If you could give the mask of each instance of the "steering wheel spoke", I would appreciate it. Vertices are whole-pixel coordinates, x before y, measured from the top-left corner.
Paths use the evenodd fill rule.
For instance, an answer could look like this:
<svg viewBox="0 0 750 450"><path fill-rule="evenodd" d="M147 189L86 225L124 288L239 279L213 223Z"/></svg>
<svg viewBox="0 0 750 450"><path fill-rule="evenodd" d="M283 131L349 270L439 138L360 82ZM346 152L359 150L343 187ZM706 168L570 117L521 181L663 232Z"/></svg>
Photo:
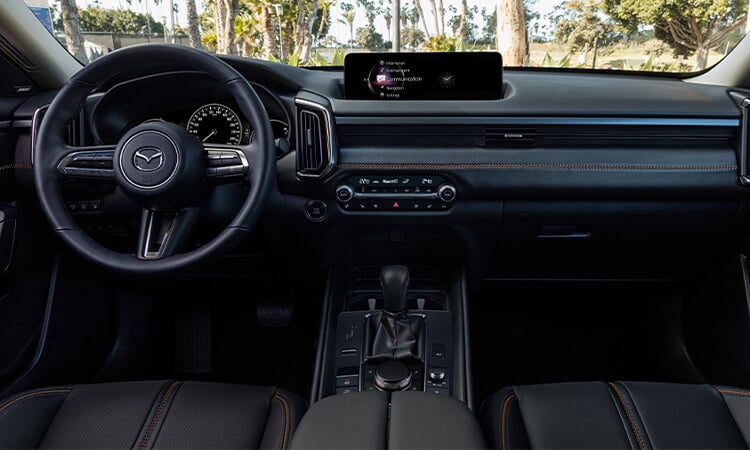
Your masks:
<svg viewBox="0 0 750 450"><path fill-rule="evenodd" d="M68 151L66 155L62 157L57 165L57 172L67 178L76 179L83 179L110 182L115 182L115 177L113 167L113 157L115 150L115 146L108 146L77 147L68 147Z"/></svg>
<svg viewBox="0 0 750 450"><path fill-rule="evenodd" d="M179 251L191 234L199 212L198 208L188 208L177 211L163 211L147 209L142 210L139 232L137 258L144 260L150 260L161 259L173 255Z"/></svg>
<svg viewBox="0 0 750 450"><path fill-rule="evenodd" d="M222 183L235 182L244 179L248 174L250 167L248 153L252 151L253 145L243 146L230 146L212 144L204 146L206 157L206 178L215 183Z"/></svg>

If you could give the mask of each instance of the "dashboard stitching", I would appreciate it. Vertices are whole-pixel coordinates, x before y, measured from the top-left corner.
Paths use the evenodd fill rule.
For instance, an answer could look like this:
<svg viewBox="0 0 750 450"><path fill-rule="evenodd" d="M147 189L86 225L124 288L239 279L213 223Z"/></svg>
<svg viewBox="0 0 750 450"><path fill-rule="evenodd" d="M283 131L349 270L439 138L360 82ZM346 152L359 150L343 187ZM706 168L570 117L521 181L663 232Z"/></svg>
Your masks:
<svg viewBox="0 0 750 450"><path fill-rule="evenodd" d="M10 164L0 165L0 171L19 169L32 169L33 167L31 163L12 163L14 164Z"/></svg>
<svg viewBox="0 0 750 450"><path fill-rule="evenodd" d="M736 171L738 167L734 164L684 165L663 165L629 164L553 163L494 163L472 164L463 163L459 164L390 164L368 163L346 163L337 165L339 169L390 170L510 170L580 170L603 171L625 171L629 170L636 171Z"/></svg>

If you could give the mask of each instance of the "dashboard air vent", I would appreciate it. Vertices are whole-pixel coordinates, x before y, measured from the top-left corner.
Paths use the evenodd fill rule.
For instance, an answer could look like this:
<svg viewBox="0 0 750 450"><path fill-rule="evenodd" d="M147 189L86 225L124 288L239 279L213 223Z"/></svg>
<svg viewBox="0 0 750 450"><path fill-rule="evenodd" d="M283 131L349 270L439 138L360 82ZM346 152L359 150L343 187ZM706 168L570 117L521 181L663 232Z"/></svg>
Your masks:
<svg viewBox="0 0 750 450"><path fill-rule="evenodd" d="M297 147L297 172L300 177L313 178L319 178L325 176L332 170L334 163L331 123L328 110L324 106L301 99L295 99L298 108Z"/></svg>
<svg viewBox="0 0 750 450"><path fill-rule="evenodd" d="M530 147L534 145L536 136L536 130L532 128L506 127L488 127L485 131L485 147L509 148Z"/></svg>

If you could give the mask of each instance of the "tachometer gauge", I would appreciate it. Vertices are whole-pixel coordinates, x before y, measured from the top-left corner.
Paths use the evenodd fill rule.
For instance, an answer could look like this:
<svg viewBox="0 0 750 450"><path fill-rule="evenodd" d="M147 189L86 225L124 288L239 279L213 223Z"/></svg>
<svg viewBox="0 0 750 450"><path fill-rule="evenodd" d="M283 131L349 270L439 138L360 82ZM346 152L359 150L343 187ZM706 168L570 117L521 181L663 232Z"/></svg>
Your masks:
<svg viewBox="0 0 750 450"><path fill-rule="evenodd" d="M236 145L240 144L243 134L242 124L237 114L227 106L215 103L205 105L201 107L192 114L187 124L187 131L195 135L198 139L204 143L210 143Z"/></svg>

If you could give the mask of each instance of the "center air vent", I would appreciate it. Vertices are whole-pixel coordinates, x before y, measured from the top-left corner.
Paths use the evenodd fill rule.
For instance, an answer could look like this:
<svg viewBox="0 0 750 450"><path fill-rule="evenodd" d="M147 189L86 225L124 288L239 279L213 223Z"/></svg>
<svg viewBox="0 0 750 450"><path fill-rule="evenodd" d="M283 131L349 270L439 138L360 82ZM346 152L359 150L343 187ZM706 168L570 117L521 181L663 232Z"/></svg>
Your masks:
<svg viewBox="0 0 750 450"><path fill-rule="evenodd" d="M536 130L532 128L506 127L488 127L485 131L485 147L509 148L530 147L534 145L536 136Z"/></svg>
<svg viewBox="0 0 750 450"><path fill-rule="evenodd" d="M319 178L325 176L333 169L334 163L331 123L328 110L324 106L302 99L295 99L298 108L297 147L297 176L308 178Z"/></svg>

